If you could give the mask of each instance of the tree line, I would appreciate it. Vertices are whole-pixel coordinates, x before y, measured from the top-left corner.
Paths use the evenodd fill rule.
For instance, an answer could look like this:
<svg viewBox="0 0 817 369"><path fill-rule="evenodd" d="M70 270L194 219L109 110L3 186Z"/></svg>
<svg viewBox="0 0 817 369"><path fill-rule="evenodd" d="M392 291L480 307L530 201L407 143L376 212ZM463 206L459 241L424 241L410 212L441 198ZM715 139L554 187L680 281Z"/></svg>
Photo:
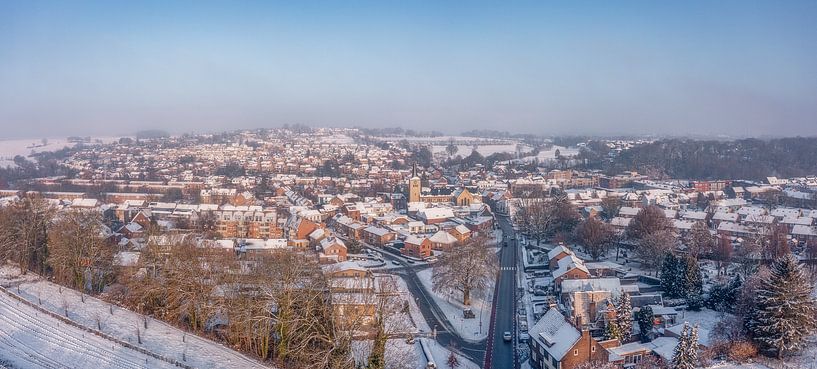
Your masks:
<svg viewBox="0 0 817 369"><path fill-rule="evenodd" d="M677 139L660 140L631 148L610 159L610 148L600 141L591 141L579 154L580 163L590 168L602 169L611 174L634 170L666 178L701 179L737 179L760 180L770 176L776 176L786 178L814 175L817 171L817 137L794 137L763 140L759 139L747 139L728 141Z"/></svg>

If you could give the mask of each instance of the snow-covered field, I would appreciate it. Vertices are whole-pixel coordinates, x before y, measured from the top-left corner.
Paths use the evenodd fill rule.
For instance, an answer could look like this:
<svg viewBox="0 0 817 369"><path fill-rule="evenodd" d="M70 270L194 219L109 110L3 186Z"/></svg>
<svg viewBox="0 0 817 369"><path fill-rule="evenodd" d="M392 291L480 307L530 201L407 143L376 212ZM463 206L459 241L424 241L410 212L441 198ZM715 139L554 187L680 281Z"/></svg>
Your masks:
<svg viewBox="0 0 817 369"><path fill-rule="evenodd" d="M102 328L98 331L122 341L134 344L155 354L198 368L265 368L266 366L229 348L217 343L185 332L160 321L148 318L147 329L144 328L144 316L112 305L101 300L86 296L83 303L80 293L43 280L32 274L20 277L18 269L7 266L0 269L0 282L7 290L51 312L62 315L66 306L69 320L89 329L97 330L97 320ZM65 324L57 324L54 317L40 325L29 315L21 325L15 326L6 321L0 321L3 330L23 337L38 336L45 340L41 344L46 353L51 345L56 353L78 351L77 357L85 357L84 351L72 348L69 344L76 341L87 342L93 352L112 351L106 356L115 358L118 352L112 340L97 341L91 333L84 333L77 328L71 329ZM99 361L99 365L77 365L83 368L106 367L120 367ZM4 360L24 360L25 354L18 353ZM50 366L23 365L22 368L32 367L37 368ZM123 350L123 360L127 361L129 357ZM143 343L138 343L137 331ZM137 357L143 364L144 357ZM63 357L59 355L46 355L52 357ZM0 356L9 354L3 351ZM147 367L158 367L152 364ZM3 312L2 317L8 316Z"/></svg>
<svg viewBox="0 0 817 369"><path fill-rule="evenodd" d="M15 368L172 368L176 365L152 357L62 322L55 318L19 301L0 291L0 362Z"/></svg>
<svg viewBox="0 0 817 369"><path fill-rule="evenodd" d="M18 155L27 157L33 153L61 150L65 147L73 147L76 143L68 142L67 138L48 138L47 143L43 145L42 139L28 139L6 140L0 140L0 167L5 167L14 165L13 158ZM120 137L99 137L90 139L92 144L98 141L104 143L109 143L117 141Z"/></svg>
<svg viewBox="0 0 817 369"><path fill-rule="evenodd" d="M436 293L432 291L432 269L426 269L416 273L424 287L436 302L460 337L470 340L481 340L487 338L493 297L493 288L489 288L481 294L477 291L472 292L472 302L470 307L476 316L474 319L464 319L462 310L466 307L461 303L461 294L447 296L442 293ZM480 322L482 323L481 329Z"/></svg>
<svg viewBox="0 0 817 369"><path fill-rule="evenodd" d="M483 156L488 156L497 153L516 153L516 144L485 144L483 145L477 145L477 151ZM470 145L455 145L459 148L455 155L459 155L464 157L470 155L474 147ZM431 149L433 153L445 153L447 145L434 145Z"/></svg>
<svg viewBox="0 0 817 369"><path fill-rule="evenodd" d="M569 157L577 155L580 151L576 148L571 148L559 146L553 146L549 149L540 151L538 155L534 156L530 156L522 158L522 160L528 162L538 159L539 162L556 159L556 151L559 150L559 154L565 157ZM526 147L526 150L530 150L530 147Z"/></svg>

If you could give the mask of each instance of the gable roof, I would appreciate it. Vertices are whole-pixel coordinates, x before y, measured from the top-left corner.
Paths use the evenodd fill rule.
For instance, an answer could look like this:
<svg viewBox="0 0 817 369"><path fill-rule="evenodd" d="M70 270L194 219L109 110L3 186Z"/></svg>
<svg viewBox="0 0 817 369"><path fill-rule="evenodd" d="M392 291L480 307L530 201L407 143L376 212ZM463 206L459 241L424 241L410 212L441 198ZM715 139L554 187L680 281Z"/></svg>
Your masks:
<svg viewBox="0 0 817 369"><path fill-rule="evenodd" d="M560 312L552 306L546 313L530 330L530 336L541 344L550 355L560 361L581 337L581 332L568 322Z"/></svg>
<svg viewBox="0 0 817 369"><path fill-rule="evenodd" d="M553 249L548 252L547 257L548 255L548 260L551 260L563 252L567 254L572 254L571 250L562 245L559 245Z"/></svg>
<svg viewBox="0 0 817 369"><path fill-rule="evenodd" d="M443 231L438 231L433 235L429 238L431 242L435 243L446 244L452 244L458 241L454 236L447 232Z"/></svg>

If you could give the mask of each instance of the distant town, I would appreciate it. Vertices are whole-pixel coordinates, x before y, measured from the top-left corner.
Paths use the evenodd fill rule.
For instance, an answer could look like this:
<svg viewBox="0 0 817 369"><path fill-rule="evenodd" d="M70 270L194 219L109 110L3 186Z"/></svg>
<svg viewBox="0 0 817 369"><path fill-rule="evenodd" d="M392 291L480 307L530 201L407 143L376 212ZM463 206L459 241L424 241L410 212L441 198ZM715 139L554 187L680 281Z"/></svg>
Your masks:
<svg viewBox="0 0 817 369"><path fill-rule="evenodd" d="M653 138L550 137L477 130L457 135L394 129L287 127L177 136L151 130L120 138L83 138L28 140L21 154L3 153L0 189L0 367L74 367L182 368L617 369L738 369L814 368L817 358L817 138L709 141Z"/></svg>

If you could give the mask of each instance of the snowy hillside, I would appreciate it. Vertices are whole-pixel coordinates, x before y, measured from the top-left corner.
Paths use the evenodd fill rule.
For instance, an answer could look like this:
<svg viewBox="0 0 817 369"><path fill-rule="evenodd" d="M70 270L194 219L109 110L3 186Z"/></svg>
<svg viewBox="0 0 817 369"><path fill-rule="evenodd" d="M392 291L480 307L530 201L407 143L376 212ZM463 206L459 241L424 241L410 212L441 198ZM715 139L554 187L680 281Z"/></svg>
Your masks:
<svg viewBox="0 0 817 369"><path fill-rule="evenodd" d="M0 363L8 362L15 368L41 368L64 367L91 368L149 368L175 367L171 362L197 368L267 368L263 364L215 342L193 335L154 319L148 318L146 330L144 316L118 307L113 307L104 301L86 296L83 300L79 293L40 279L32 273L21 277L17 269L7 266L0 268L0 282L6 291L0 291ZM106 338L62 322L58 318L39 311L38 307L63 317L67 307L68 317L72 322L86 329L101 332ZM138 347L152 356L125 347L117 342ZM11 295L18 296L35 306L30 306L15 299Z"/></svg>

